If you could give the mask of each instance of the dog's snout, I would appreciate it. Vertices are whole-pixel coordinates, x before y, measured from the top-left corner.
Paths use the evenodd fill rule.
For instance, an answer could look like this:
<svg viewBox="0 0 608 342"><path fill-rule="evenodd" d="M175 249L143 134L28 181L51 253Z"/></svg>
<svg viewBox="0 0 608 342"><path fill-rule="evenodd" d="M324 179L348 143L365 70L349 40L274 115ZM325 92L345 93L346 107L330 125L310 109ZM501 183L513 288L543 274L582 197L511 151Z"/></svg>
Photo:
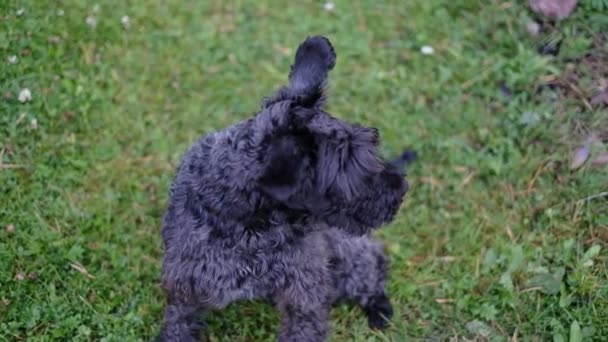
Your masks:
<svg viewBox="0 0 608 342"><path fill-rule="evenodd" d="M404 187L404 180L403 176L400 175L395 173L389 173L387 179L387 181L390 187L394 189L400 189Z"/></svg>
<svg viewBox="0 0 608 342"><path fill-rule="evenodd" d="M405 179L404 174L398 170L394 168L394 166L387 164L387 168L382 172L380 176L384 181L387 187L394 190L400 190L404 187Z"/></svg>

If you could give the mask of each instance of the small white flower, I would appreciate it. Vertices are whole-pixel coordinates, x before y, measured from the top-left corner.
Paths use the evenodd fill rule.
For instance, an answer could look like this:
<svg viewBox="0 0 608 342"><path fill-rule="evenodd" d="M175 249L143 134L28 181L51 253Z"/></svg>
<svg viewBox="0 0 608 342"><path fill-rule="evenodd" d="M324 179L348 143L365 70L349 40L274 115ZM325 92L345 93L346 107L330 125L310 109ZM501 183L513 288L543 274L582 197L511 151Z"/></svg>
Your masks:
<svg viewBox="0 0 608 342"><path fill-rule="evenodd" d="M95 28L97 24L97 21L95 17L89 16L88 16L85 21L88 26Z"/></svg>
<svg viewBox="0 0 608 342"><path fill-rule="evenodd" d="M130 17L127 15L123 15L121 19L121 24L126 28L130 26Z"/></svg>
<svg viewBox="0 0 608 342"><path fill-rule="evenodd" d="M529 21L526 25L526 28L529 34L534 37L538 36L540 32L541 27L540 26L537 22L533 21Z"/></svg>
<svg viewBox="0 0 608 342"><path fill-rule="evenodd" d="M324 4L324 9L327 11L333 11L335 8L335 4L333 2L329 1Z"/></svg>
<svg viewBox="0 0 608 342"><path fill-rule="evenodd" d="M63 16L64 14L64 10L60 9L58 10L57 11L57 15L59 16Z"/></svg>
<svg viewBox="0 0 608 342"><path fill-rule="evenodd" d="M9 64L16 64L17 62L17 57L16 55L12 55L8 57L8 60L7 58Z"/></svg>
<svg viewBox="0 0 608 342"><path fill-rule="evenodd" d="M18 99L21 103L24 103L30 101L32 98L31 91L27 88L25 88L21 90L19 94Z"/></svg>
<svg viewBox="0 0 608 342"><path fill-rule="evenodd" d="M16 15L19 16L23 15L25 13L25 9L23 8L21 8L16 11Z"/></svg>
<svg viewBox="0 0 608 342"><path fill-rule="evenodd" d="M420 51L421 51L422 54L426 55L430 55L434 53L434 51L433 47L426 45L422 47Z"/></svg>
<svg viewBox="0 0 608 342"><path fill-rule="evenodd" d="M37 129L38 127L38 123L36 118L32 118L34 119L31 119L31 128L33 129Z"/></svg>
<svg viewBox="0 0 608 342"><path fill-rule="evenodd" d="M101 7L97 4L95 4L93 8L93 12L99 12L100 8Z"/></svg>

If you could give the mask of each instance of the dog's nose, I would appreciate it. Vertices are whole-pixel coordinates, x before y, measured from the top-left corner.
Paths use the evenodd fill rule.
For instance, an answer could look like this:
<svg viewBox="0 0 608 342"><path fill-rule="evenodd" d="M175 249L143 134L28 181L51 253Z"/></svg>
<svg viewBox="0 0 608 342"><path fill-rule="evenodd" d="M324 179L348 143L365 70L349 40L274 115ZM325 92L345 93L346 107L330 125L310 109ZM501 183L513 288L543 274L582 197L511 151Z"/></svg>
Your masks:
<svg viewBox="0 0 608 342"><path fill-rule="evenodd" d="M401 155L389 162L389 164L395 168L400 171L405 171L405 168L412 163L417 159L417 154L414 150L408 149L406 149Z"/></svg>

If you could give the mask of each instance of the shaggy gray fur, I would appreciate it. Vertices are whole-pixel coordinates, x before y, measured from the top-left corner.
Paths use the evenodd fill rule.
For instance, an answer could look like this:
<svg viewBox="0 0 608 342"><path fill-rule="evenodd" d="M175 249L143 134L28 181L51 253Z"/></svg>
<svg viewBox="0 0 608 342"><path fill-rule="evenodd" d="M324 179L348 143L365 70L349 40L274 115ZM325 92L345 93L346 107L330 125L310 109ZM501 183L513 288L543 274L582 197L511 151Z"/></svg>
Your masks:
<svg viewBox="0 0 608 342"><path fill-rule="evenodd" d="M163 227L164 253L162 284L167 296L165 316L159 339L163 341L195 341L205 326L198 317L206 311L223 308L234 301L268 297L283 316L278 340L295 342L322 341L327 337L329 309L341 299L358 303L367 315L371 328L384 328L393 312L384 288L388 267L382 245L368 236L371 230L391 221L398 210L408 187L401 165L411 155L407 154L391 162L384 161L378 154L379 135L376 129L350 124L335 118L324 111L324 90L328 73L335 65L336 55L328 39L319 36L308 38L299 46L290 75L290 83L264 102L261 111L253 117L221 131L208 134L192 145L183 158L170 189L170 196Z"/></svg>

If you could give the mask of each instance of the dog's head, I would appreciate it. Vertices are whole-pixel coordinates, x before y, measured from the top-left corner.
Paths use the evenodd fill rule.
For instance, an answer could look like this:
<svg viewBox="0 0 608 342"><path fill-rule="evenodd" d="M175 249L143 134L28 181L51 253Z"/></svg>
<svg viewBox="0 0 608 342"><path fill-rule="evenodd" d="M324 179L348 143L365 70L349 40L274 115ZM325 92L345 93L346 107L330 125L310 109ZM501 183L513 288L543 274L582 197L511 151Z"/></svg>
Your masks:
<svg viewBox="0 0 608 342"><path fill-rule="evenodd" d="M336 57L333 48L328 40L322 37L312 37L303 42L297 50L295 61L290 74L290 85L280 90L273 98L265 101L264 106L270 106L280 101L291 101L287 115L297 119L285 133L270 139L265 159L264 172L260 180L260 189L274 200L291 209L303 210L313 219L339 227L355 234L362 234L392 220L399 208L408 187L405 177L403 164L410 155L405 155L392 161L385 161L378 152L380 137L377 129L349 123L335 118L324 110L325 98L325 84L328 72L334 67Z"/></svg>

